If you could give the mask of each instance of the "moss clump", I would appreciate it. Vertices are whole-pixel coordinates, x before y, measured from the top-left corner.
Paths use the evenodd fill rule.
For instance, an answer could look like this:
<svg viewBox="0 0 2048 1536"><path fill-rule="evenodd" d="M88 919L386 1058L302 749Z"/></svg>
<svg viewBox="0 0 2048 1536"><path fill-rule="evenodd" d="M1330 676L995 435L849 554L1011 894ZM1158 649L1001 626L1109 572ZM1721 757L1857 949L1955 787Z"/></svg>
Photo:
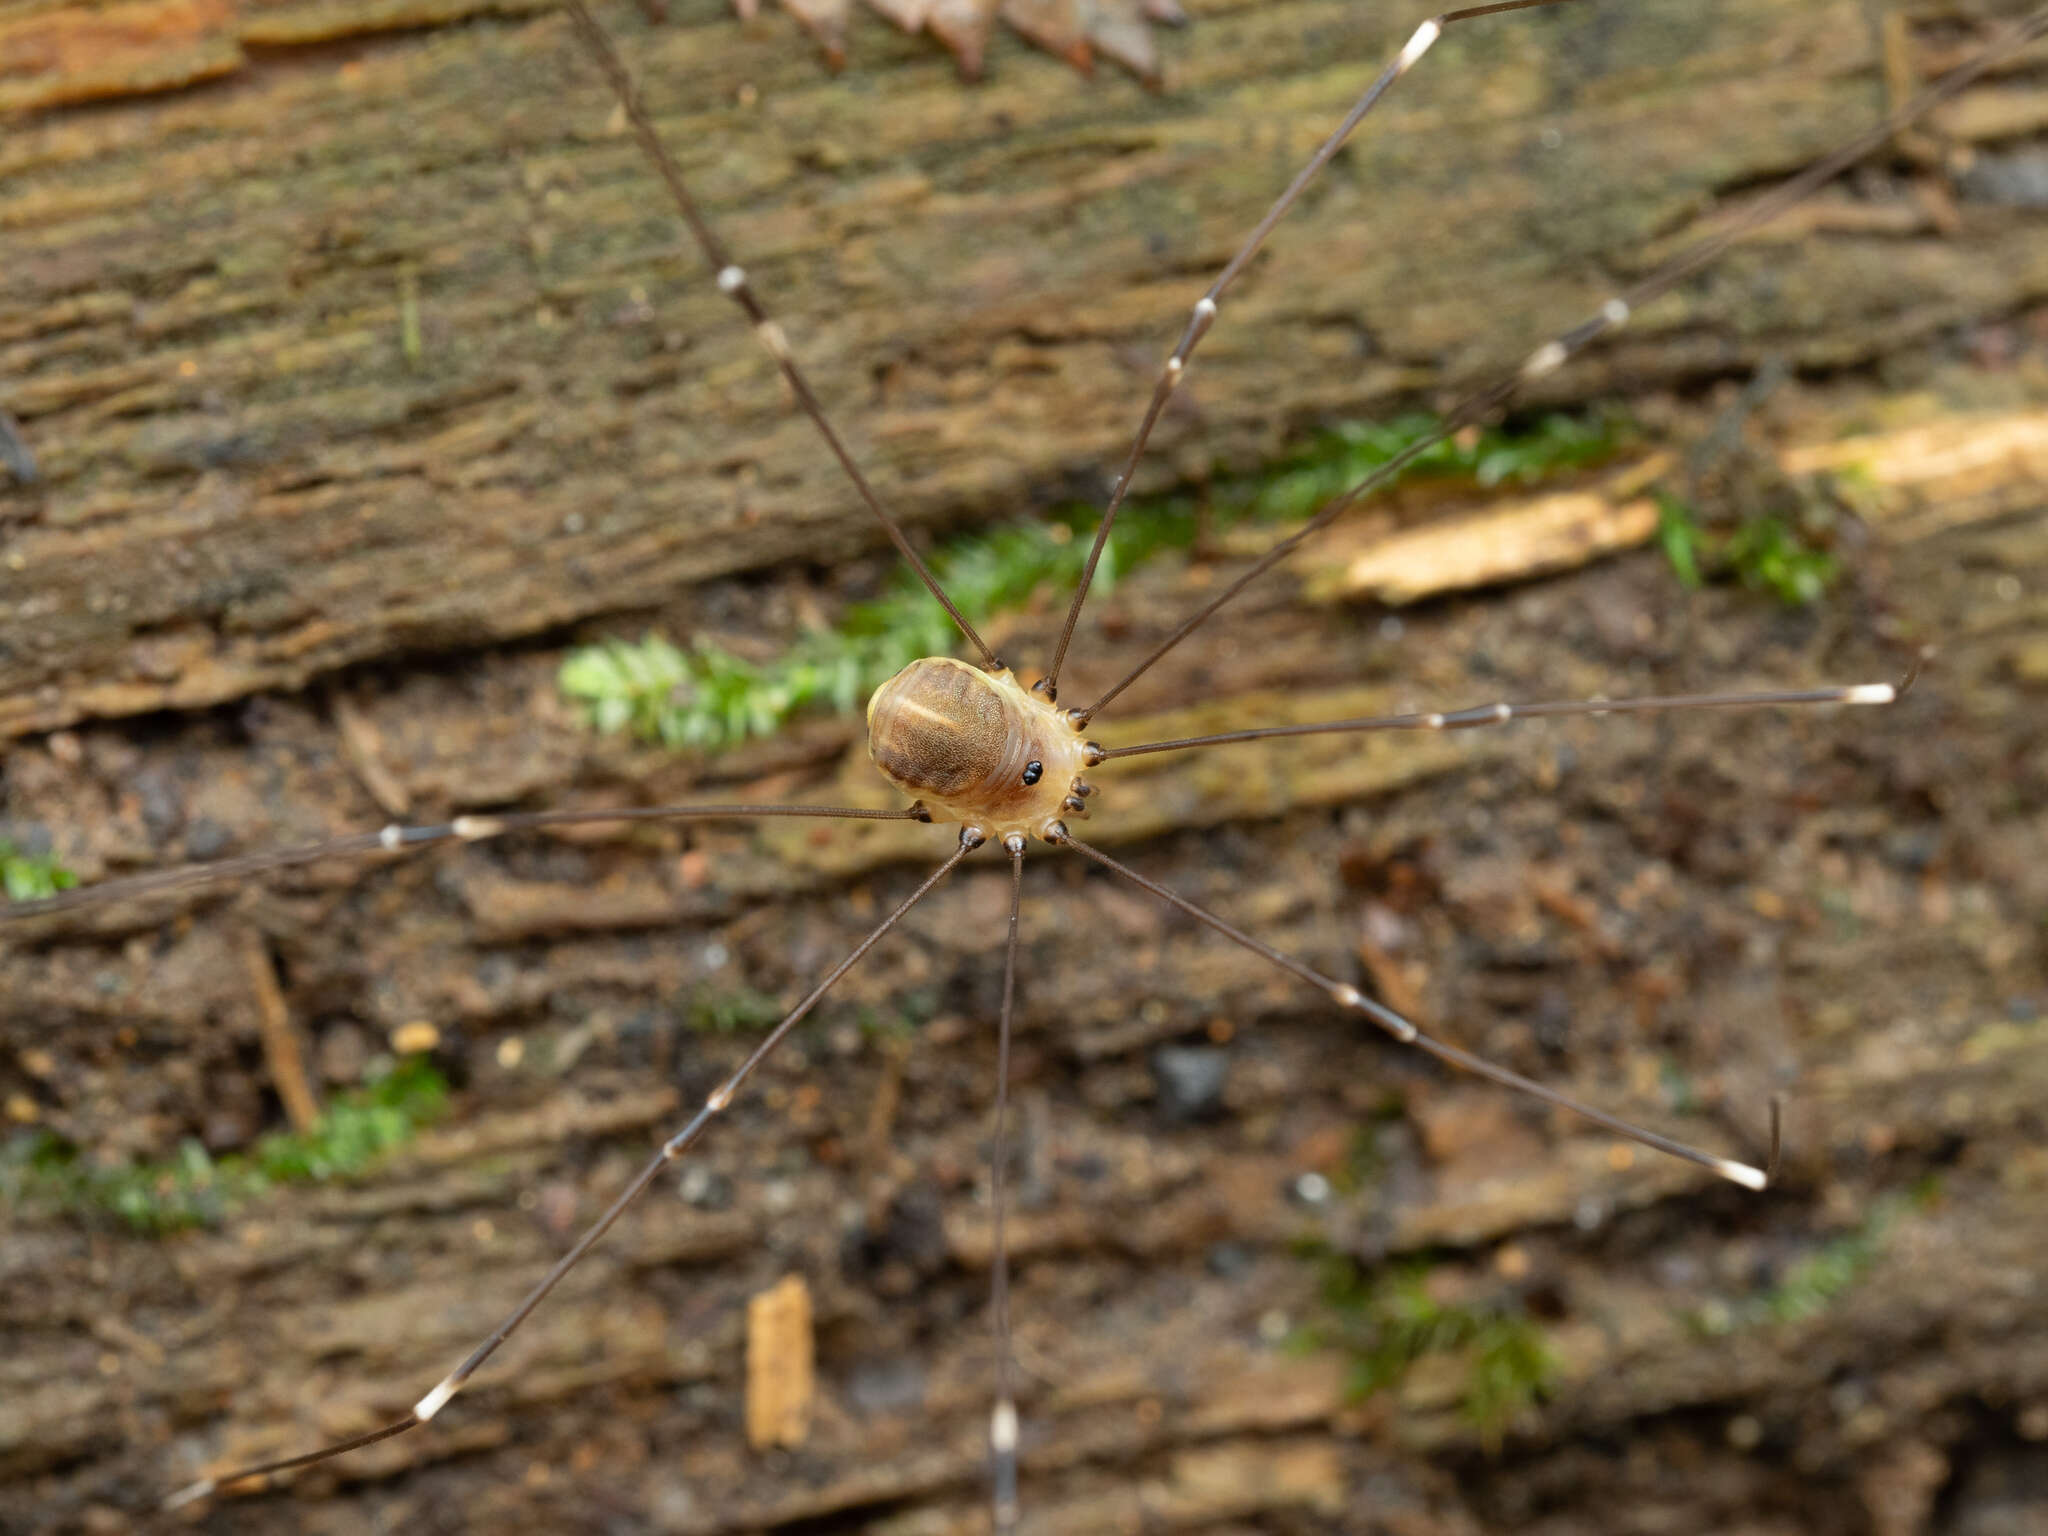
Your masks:
<svg viewBox="0 0 2048 1536"><path fill-rule="evenodd" d="M1423 1261L1372 1273L1345 1256L1320 1253L1325 1319L1303 1336L1307 1346L1338 1349L1348 1358L1347 1392L1358 1399L1398 1386L1416 1362L1433 1355L1459 1355L1465 1363L1459 1410L1489 1450L1497 1449L1506 1427L1548 1391L1558 1365L1540 1326L1528 1316L1518 1299L1505 1295L1470 1304L1450 1304L1434 1298L1428 1283L1431 1266Z"/></svg>
<svg viewBox="0 0 2048 1536"><path fill-rule="evenodd" d="M1854 1230L1830 1241L1789 1265L1776 1283L1735 1303L1716 1303L1692 1313L1689 1321L1702 1335L1719 1336L1741 1329L1801 1322L1823 1313L1864 1278L1876 1264L1901 1218L1932 1204L1939 1194L1939 1182L1930 1176L1907 1190L1888 1193L1874 1200L1864 1221Z"/></svg>
<svg viewBox="0 0 2048 1536"><path fill-rule="evenodd" d="M694 1032L726 1034L764 1029L780 1021L787 1011L775 998L747 987L729 991L699 990L691 995L684 1012L685 1025Z"/></svg>
<svg viewBox="0 0 2048 1536"><path fill-rule="evenodd" d="M116 1167L95 1165L75 1147L46 1131L20 1138L0 1156L0 1187L11 1201L43 1201L68 1209L111 1213L139 1231L156 1234L215 1223L278 1184L322 1182L358 1174L413 1137L444 1110L448 1091L444 1077L425 1059L411 1057L363 1088L338 1096L310 1133L279 1132L263 1137L251 1152L215 1158L196 1140L185 1140L174 1158L163 1162Z"/></svg>
<svg viewBox="0 0 2048 1536"><path fill-rule="evenodd" d="M8 840L0 837L0 885L9 901L28 901L53 896L76 885L76 876L50 856L26 854Z"/></svg>
<svg viewBox="0 0 2048 1536"><path fill-rule="evenodd" d="M1839 562L1811 534L1774 513L1747 518L1723 538L1708 532L1690 504L1667 493L1659 497L1658 543L1682 585L1698 589L1707 579L1734 578L1750 589L1768 594L1787 606L1808 606L1826 594L1839 574Z"/></svg>
<svg viewBox="0 0 2048 1536"><path fill-rule="evenodd" d="M685 647L655 633L635 642L612 638L571 652L559 672L559 686L601 732L629 731L643 740L680 748L714 749L775 732L795 713L817 707L852 713L875 687L913 660L952 652L958 632L923 587L906 571L883 597L850 607L834 628L810 634L770 662L750 662L701 639ZM1385 423L1349 424L1321 434L1310 446L1263 475L1222 481L1200 498L1186 494L1134 500L1121 512L1096 576L1098 593L1163 551L1191 546L1206 514L1208 526L1301 520L1439 428L1438 418L1413 413ZM930 558L935 576L962 610L976 620L1023 606L1044 586L1070 587L1078 580L1099 514L1094 507L1070 507L1042 523L994 528L950 541ZM1589 417L1554 415L1506 428L1459 433L1422 453L1406 470L1408 476L1471 480L1483 486L1532 481L1610 458L1629 434L1625 422L1610 413Z"/></svg>

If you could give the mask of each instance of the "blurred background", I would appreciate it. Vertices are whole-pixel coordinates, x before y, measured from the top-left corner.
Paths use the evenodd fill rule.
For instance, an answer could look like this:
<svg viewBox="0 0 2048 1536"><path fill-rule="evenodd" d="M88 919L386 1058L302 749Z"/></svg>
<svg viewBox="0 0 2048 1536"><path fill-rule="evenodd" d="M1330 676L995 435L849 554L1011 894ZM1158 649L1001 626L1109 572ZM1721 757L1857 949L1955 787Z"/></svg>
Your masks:
<svg viewBox="0 0 2048 1536"><path fill-rule="evenodd" d="M1466 1047L1692 1143L1760 1159L1772 1094L1787 1096L1784 1182L1756 1197L1405 1054L1272 968L1052 849L1026 860L1012 1243L1028 1524L1048 1530L2014 1533L2048 1529L2048 1303L2043 1294L2048 740L2048 51L2037 45L1473 433L1207 626L1100 718L1102 741L1491 701L1886 680L1939 653L1896 708L1540 723L1448 737L1287 740L1104 766L1084 836ZM132 4L0 8L0 866L12 895L469 810L725 799L889 803L849 706L904 659L951 646L684 237L562 16L526 2ZM173 1485L388 1422L476 1343L762 1031L951 849L946 829L788 826L602 829L305 870L10 926L0 956L0 1531L140 1530ZM1327 0L1191 0L1183 31L1105 6L1087 76L1056 8L1018 10L1053 48L998 28L972 84L938 42L851 15L838 74L791 15L602 7L704 205L787 329L854 452L1006 659L1042 665L1098 499L1189 303L1420 15ZM431 1428L167 1523L233 1530L968 1531L986 1527L988 1120L1007 870L973 860L833 992L676 1177L666 1177ZM1455 27L1320 180L1235 289L1164 420L1061 691L1083 703L1243 563L1528 350L1966 57L2017 4L1607 0Z"/></svg>

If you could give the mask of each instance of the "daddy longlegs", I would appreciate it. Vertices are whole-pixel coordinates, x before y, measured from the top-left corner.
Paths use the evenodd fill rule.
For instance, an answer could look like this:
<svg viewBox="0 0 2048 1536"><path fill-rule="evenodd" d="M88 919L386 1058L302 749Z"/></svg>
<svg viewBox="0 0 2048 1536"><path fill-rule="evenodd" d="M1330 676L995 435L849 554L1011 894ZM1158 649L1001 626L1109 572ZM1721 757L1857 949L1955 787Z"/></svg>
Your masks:
<svg viewBox="0 0 2048 1536"><path fill-rule="evenodd" d="M187 1506L288 1470L310 1466L431 1424L646 1189L692 1150L832 987L971 855L994 842L1009 859L1009 891L995 1057L990 1306L995 1343L994 1389L988 1429L996 1529L1018 1523L1020 1420L1011 1351L1005 1218L1012 1016L1018 991L1018 939L1024 856L1034 840L1084 859L1438 1061L1580 1116L1617 1136L1698 1166L1751 1191L1769 1186L1778 1153L1778 1106L1769 1105L1768 1155L1761 1165L1675 1141L1441 1040L1351 982L1305 963L1114 859L1074 831L1093 809L1091 773L1137 755L1220 749L1248 741L1305 735L1464 731L1544 717L1893 703L1914 676L1810 689L1482 704L1302 725L1284 725L1104 747L1091 729L1127 689L1255 581L1390 480L1437 441L1490 418L1530 382L1546 376L1951 97L2012 51L2048 33L2048 6L2009 26L1985 51L1849 143L1750 205L1737 220L1606 300L1595 312L1530 352L1517 370L1458 402L1435 431L1336 499L1220 587L1098 695L1075 705L1058 688L1102 554L1152 434L1210 329L1223 321L1232 286L1365 117L1448 29L1585 0L1512 0L1448 11L1423 22L1283 191L1193 307L1153 385L1043 673L1026 687L952 601L834 428L800 361L800 348L757 292L739 253L730 252L696 206L621 57L583 0L567 0L574 25L672 198L719 291L733 302L858 497L958 629L971 658L931 657L913 663L872 695L867 715L873 764L909 801L899 810L766 804L520 811L459 815L444 824L393 825L320 843L156 871L0 909L0 919L15 922L201 883L234 881L319 860L408 851L610 821L740 821L777 817L906 821L959 828L952 851L771 1029L499 1324L398 1419L377 1429L278 1460L227 1469L169 1493L165 1507Z"/></svg>

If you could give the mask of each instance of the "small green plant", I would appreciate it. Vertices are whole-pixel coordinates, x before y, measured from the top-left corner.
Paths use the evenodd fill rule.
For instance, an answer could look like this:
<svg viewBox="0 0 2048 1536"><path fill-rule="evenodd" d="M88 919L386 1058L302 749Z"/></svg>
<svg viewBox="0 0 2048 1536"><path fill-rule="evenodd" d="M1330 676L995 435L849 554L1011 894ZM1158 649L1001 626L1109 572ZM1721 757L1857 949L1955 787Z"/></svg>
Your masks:
<svg viewBox="0 0 2048 1536"><path fill-rule="evenodd" d="M1381 1150L1379 1133L1384 1126L1401 1121L1405 1115L1406 1096L1399 1088L1390 1088L1381 1093L1364 1120L1354 1126L1343 1160L1332 1172L1332 1184L1337 1193L1346 1196L1356 1195L1375 1184L1384 1170L1386 1160Z"/></svg>
<svg viewBox="0 0 2048 1536"><path fill-rule="evenodd" d="M1831 554L1809 545L1783 520L1773 515L1747 520L1729 539L1723 555L1746 586L1769 593L1788 606L1806 606L1824 594L1837 575L1837 563Z"/></svg>
<svg viewBox="0 0 2048 1536"><path fill-rule="evenodd" d="M1548 1391L1557 1371L1557 1362L1542 1329L1521 1310L1481 1315L1473 1325L1462 1411L1466 1420L1476 1428L1487 1449L1497 1453L1504 1430Z"/></svg>
<svg viewBox="0 0 2048 1536"><path fill-rule="evenodd" d="M77 883L76 876L50 856L25 854L7 839L0 839L0 882L9 901L23 901L45 898L74 887Z"/></svg>
<svg viewBox="0 0 2048 1536"><path fill-rule="evenodd" d="M1658 1064L1659 1086L1667 1106L1675 1115L1688 1116L1700 1113L1702 1106L1696 1086L1676 1059L1666 1055Z"/></svg>
<svg viewBox="0 0 2048 1536"><path fill-rule="evenodd" d="M690 997L685 1016L687 1027L696 1032L726 1034L767 1028L780 1020L786 1011L775 998L747 987L729 991L698 990Z"/></svg>
<svg viewBox="0 0 2048 1536"><path fill-rule="evenodd" d="M1429 1355L1458 1354L1466 1364L1459 1411L1491 1451L1514 1419L1547 1392L1558 1367L1540 1326L1528 1317L1518 1301L1503 1297L1471 1305L1449 1305L1430 1295L1428 1263L1412 1263L1371 1274L1346 1256L1322 1253L1322 1295L1327 1322L1308 1331L1308 1344L1341 1350L1348 1358L1347 1393L1357 1399L1398 1386L1415 1363Z"/></svg>
<svg viewBox="0 0 2048 1536"><path fill-rule="evenodd" d="M1758 1326L1801 1322L1819 1315L1864 1278L1877 1261L1900 1220L1916 1210L1925 1209L1939 1196L1939 1181L1931 1177L1902 1192L1891 1192L1876 1199L1861 1226L1789 1265L1777 1283L1735 1304L1718 1303L1694 1312L1689 1319L1698 1331L1711 1337Z"/></svg>
<svg viewBox="0 0 2048 1536"><path fill-rule="evenodd" d="M950 653L958 635L921 585L905 574L884 596L849 608L834 629L808 634L772 661L752 662L701 639L684 646L653 632L636 642L613 638L574 650L561 665L559 686L603 733L628 732L643 740L677 748L715 749L774 732L799 711L827 707L847 714L887 678L918 657ZM1132 501L1121 514L1096 576L1098 592L1165 550L1191 546L1206 508L1213 526L1302 519L1436 429L1437 418L1412 413L1380 424L1351 424L1328 431L1271 473L1221 481L1200 501L1187 493ZM978 617L1023 607L1042 588L1077 581L1095 525L1096 508L1072 506L1043 523L995 528L950 541L931 557L934 573L963 611ZM1611 412L1584 418L1552 415L1516 427L1461 433L1423 452L1405 471L1409 476L1472 480L1484 486L1526 482L1610 458L1627 436L1627 424Z"/></svg>
<svg viewBox="0 0 2048 1536"><path fill-rule="evenodd" d="M863 1005L856 1017L856 1026L863 1041L872 1044L879 1043L892 1047L904 1046L914 1041L917 1026L899 1010L879 1011Z"/></svg>
<svg viewBox="0 0 2048 1536"><path fill-rule="evenodd" d="M1658 543L1675 575L1688 588L1699 588L1710 576L1730 574L1751 589L1766 592L1788 606L1807 606L1823 596L1839 573L1835 556L1811 543L1783 518L1768 514L1747 519L1725 538L1716 538L1706 530L1689 504L1667 493L1659 495Z"/></svg>
<svg viewBox="0 0 2048 1536"><path fill-rule="evenodd" d="M1697 589L1703 584L1702 557L1706 550L1707 537L1690 505L1668 493L1660 493L1656 498L1659 511L1658 542L1680 584L1690 589Z"/></svg>
<svg viewBox="0 0 2048 1536"><path fill-rule="evenodd" d="M278 1184L321 1182L356 1175L410 1139L445 1110L448 1083L427 1059L410 1057L361 1089L338 1096L310 1133L282 1132L264 1136L250 1153L214 1158L197 1140L185 1140L174 1158L164 1162L116 1167L99 1166L82 1157L76 1148L47 1131L21 1138L0 1155L0 1188L11 1200L38 1199L73 1209L106 1211L142 1232L158 1234L217 1222Z"/></svg>

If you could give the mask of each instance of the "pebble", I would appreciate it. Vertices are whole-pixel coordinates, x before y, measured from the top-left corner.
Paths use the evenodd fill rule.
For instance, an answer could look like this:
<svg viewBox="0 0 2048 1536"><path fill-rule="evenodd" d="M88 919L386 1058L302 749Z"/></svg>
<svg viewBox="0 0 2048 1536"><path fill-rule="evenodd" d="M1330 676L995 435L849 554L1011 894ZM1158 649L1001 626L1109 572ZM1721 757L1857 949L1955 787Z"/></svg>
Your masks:
<svg viewBox="0 0 2048 1536"><path fill-rule="evenodd" d="M1318 1172L1308 1172L1299 1176L1292 1185L1295 1196L1304 1203L1312 1205L1321 1205L1329 1199L1332 1193L1332 1187L1328 1178Z"/></svg>
<svg viewBox="0 0 2048 1536"><path fill-rule="evenodd" d="M914 1411L922 1406L926 1396L926 1379L924 1369L912 1357L897 1357L863 1362L853 1366L848 1383L848 1394L856 1406L868 1413L890 1413Z"/></svg>
<svg viewBox="0 0 2048 1536"><path fill-rule="evenodd" d="M733 1187L730 1179L701 1163L686 1166L678 1180L678 1191L684 1202L699 1209L722 1210L730 1207L733 1199Z"/></svg>
<svg viewBox="0 0 2048 1536"><path fill-rule="evenodd" d="M1230 1051L1219 1047L1162 1045L1153 1051L1150 1062L1160 1109L1169 1119L1185 1122L1214 1117L1221 1109L1230 1066Z"/></svg>

